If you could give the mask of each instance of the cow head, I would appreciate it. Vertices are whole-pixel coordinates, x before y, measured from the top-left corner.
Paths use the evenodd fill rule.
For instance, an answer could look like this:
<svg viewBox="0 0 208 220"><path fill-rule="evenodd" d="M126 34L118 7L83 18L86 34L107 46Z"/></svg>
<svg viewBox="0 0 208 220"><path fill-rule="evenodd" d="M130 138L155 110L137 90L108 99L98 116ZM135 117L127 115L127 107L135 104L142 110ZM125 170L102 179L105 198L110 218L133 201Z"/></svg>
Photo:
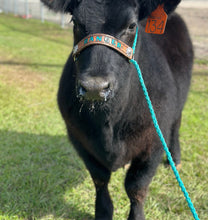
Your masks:
<svg viewBox="0 0 208 220"><path fill-rule="evenodd" d="M138 23L149 15L156 9L158 5L163 4L166 12L169 13L176 7L180 0L40 0L43 2L50 8L54 10L72 14L72 20L74 24L74 46L89 34L102 33L110 35L122 41L131 47L133 43ZM83 50L78 56L75 62L76 69L77 87L78 95L87 100L107 100L114 96L117 93L125 95L128 94L128 90L130 86L131 73L130 68L132 68L128 59L118 52L108 47L101 45L93 45Z"/></svg>

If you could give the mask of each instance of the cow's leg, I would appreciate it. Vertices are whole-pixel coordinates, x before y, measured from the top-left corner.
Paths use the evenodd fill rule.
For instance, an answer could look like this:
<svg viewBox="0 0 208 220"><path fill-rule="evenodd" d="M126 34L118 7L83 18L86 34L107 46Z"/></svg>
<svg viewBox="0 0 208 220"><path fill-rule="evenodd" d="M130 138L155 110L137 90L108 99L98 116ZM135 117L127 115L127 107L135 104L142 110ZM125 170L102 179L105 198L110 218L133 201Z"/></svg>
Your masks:
<svg viewBox="0 0 208 220"><path fill-rule="evenodd" d="M109 179L110 181L111 172L103 166L92 156L86 151L85 150L80 148L78 151L79 154L82 158L86 166L89 171L94 183L96 191L95 213L95 220L112 220L113 212L113 205L109 194L108 187Z"/></svg>
<svg viewBox="0 0 208 220"><path fill-rule="evenodd" d="M177 168L179 169L181 165L181 155L179 139L179 131L181 123L181 117L173 124L171 132L171 137L169 149L172 156L173 160L174 161ZM169 165L169 162L168 163Z"/></svg>
<svg viewBox="0 0 208 220"><path fill-rule="evenodd" d="M143 207L148 187L156 171L157 167L161 160L162 154L162 150L161 148L151 154L151 157L145 160L142 159L144 158L137 158L133 160L131 165L127 173L125 181L125 186L127 194L130 200L131 205L130 212L128 219L129 220L145 220Z"/></svg>
<svg viewBox="0 0 208 220"><path fill-rule="evenodd" d="M113 206L109 193L108 189L108 185L110 178L111 172L106 169L102 167L96 167L96 172L94 167L90 172L96 189L96 194L95 213L95 219L98 220L112 220L113 214ZM94 166L99 166L98 164L94 163Z"/></svg>

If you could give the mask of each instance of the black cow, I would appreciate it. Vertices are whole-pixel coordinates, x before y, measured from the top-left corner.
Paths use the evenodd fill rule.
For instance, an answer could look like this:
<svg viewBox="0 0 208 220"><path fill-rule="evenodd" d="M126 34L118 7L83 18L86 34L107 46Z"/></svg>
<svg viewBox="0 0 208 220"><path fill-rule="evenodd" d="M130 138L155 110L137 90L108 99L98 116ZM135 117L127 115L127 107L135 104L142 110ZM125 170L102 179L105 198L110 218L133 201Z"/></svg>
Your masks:
<svg viewBox="0 0 208 220"><path fill-rule="evenodd" d="M152 121L138 78L136 70L126 57L111 48L101 45L95 45L85 48L74 60L71 53L65 67L60 82L58 97L58 102L61 113L65 121L69 137L79 155L83 160L93 180L96 190L95 220L111 220L113 215L113 205L109 195L108 188L111 172L130 163L130 167L127 172L125 182L125 188L131 203L129 220L144 220L143 203L151 180L154 175L163 155L163 149L154 128ZM111 35L132 47L137 27L139 31L135 57L139 64L160 126L176 165L180 164L179 130L181 119L181 114L187 95L190 83L193 59L192 44L186 26L180 16L172 12L181 0L42 0L48 7L56 11L71 12L74 25L74 46L89 34L102 33ZM154 35L145 33L144 28L145 19L156 9L158 5L162 5L169 16L165 33L161 35Z"/></svg>

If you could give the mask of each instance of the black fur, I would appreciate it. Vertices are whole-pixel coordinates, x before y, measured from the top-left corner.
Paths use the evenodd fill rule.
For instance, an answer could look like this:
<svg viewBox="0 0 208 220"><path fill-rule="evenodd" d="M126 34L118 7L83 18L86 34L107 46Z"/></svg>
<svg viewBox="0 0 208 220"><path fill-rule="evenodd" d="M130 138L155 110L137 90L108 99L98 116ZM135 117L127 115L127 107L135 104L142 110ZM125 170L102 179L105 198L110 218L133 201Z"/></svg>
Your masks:
<svg viewBox="0 0 208 220"><path fill-rule="evenodd" d="M131 203L131 208L128 220L144 220L143 205L149 183L154 175L163 153L162 147L155 131L143 93L139 83L135 68L125 57L110 48L100 45L85 48L81 53L75 63L71 54L65 66L60 82L58 97L58 103L63 117L65 121L69 137L90 173L94 182L96 190L96 203L95 220L111 220L113 213L113 206L108 191L108 183L112 172L130 162L131 164L126 176L125 187ZM132 46L136 29L132 24L136 23L139 28L139 34L135 57L139 64L156 113L159 124L172 154L176 165L180 164L180 149L178 137L182 111L187 95L190 83L193 58L192 44L186 26L181 18L175 12L169 16L165 35L151 35L144 32L145 18L160 4L164 4L165 11L170 14L180 1L176 0L87 0L78 1L68 0L43 0L49 7L57 11L72 12L74 24L74 38L75 44L89 34L94 33L104 33L112 35ZM97 79L109 83L110 94L107 101L86 97L79 98L79 89L84 82L91 80L95 83Z"/></svg>

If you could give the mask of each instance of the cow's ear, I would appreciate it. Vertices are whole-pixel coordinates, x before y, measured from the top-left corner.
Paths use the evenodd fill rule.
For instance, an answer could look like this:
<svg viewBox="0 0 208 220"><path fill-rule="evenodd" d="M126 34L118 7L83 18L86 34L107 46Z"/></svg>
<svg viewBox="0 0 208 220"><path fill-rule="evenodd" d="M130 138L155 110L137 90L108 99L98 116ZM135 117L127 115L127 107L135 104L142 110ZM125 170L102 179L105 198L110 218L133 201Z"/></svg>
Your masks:
<svg viewBox="0 0 208 220"><path fill-rule="evenodd" d="M165 12L168 14L175 10L175 9L177 6L181 1L182 0L138 0L139 2L139 20L141 20L149 16L158 6L159 5L163 5L164 7Z"/></svg>
<svg viewBox="0 0 208 220"><path fill-rule="evenodd" d="M77 0L41 0L41 2L42 2L50 9L56 12L73 13L73 9L74 9L76 3L80 1Z"/></svg>

